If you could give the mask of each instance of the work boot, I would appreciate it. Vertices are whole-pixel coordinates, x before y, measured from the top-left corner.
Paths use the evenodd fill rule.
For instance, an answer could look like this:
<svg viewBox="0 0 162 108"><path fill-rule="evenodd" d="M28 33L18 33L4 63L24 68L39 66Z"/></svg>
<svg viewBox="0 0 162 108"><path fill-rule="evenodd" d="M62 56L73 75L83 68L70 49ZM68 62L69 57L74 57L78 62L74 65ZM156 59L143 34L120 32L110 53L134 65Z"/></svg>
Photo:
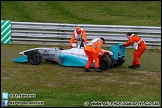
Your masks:
<svg viewBox="0 0 162 108"><path fill-rule="evenodd" d="M101 72L103 71L97 68L93 69L96 71L94 72Z"/></svg>
<svg viewBox="0 0 162 108"><path fill-rule="evenodd" d="M129 68L133 68L135 66L132 65L130 66L127 67Z"/></svg>
<svg viewBox="0 0 162 108"><path fill-rule="evenodd" d="M131 67L134 69L141 67L139 63L138 65Z"/></svg>
<svg viewBox="0 0 162 108"><path fill-rule="evenodd" d="M88 68L85 68L85 72L90 72Z"/></svg>

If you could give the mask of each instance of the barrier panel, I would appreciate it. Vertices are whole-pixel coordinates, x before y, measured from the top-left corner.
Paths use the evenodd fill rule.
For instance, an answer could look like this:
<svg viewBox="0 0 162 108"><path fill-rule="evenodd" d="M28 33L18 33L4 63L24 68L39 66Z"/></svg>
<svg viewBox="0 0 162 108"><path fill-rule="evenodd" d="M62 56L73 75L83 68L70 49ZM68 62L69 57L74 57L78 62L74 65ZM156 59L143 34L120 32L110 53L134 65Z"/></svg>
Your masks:
<svg viewBox="0 0 162 108"><path fill-rule="evenodd" d="M11 21L9 20L1 20L1 44L11 44Z"/></svg>

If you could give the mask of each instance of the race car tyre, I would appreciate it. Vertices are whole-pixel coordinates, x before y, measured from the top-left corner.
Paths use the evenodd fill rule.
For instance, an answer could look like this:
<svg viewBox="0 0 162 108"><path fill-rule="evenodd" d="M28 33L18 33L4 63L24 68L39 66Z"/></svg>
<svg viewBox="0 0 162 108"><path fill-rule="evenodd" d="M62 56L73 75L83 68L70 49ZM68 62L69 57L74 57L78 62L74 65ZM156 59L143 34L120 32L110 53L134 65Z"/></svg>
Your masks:
<svg viewBox="0 0 162 108"><path fill-rule="evenodd" d="M118 57L117 64L117 65L121 66L125 61L123 57Z"/></svg>
<svg viewBox="0 0 162 108"><path fill-rule="evenodd" d="M98 67L102 70L105 70L109 68L110 68L112 61L111 63L111 58L107 55L102 55L102 57L99 62L100 67Z"/></svg>
<svg viewBox="0 0 162 108"><path fill-rule="evenodd" d="M42 61L43 58L40 52L38 51L33 51L29 53L28 58L28 62L33 65L39 65Z"/></svg>

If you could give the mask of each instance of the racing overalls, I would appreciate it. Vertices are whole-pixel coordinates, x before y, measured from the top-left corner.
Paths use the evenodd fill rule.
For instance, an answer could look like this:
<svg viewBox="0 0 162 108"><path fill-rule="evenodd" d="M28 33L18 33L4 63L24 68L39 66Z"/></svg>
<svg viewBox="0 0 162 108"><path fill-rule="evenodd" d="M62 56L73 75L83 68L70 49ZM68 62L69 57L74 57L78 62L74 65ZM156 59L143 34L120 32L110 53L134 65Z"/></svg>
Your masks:
<svg viewBox="0 0 162 108"><path fill-rule="evenodd" d="M132 61L132 66L135 66L140 64L140 58L143 53L146 49L146 44L144 40L135 34L132 34L130 37L129 41L124 43L123 45L126 46L132 45L133 46L135 50L133 54L134 58L133 63Z"/></svg>
<svg viewBox="0 0 162 108"><path fill-rule="evenodd" d="M81 33L79 34L78 35L75 29L73 33L72 34L72 38L71 36L69 48L71 48L71 47L73 43L77 43L77 45L81 45L80 44L83 38L84 40L84 45L88 43L87 39L86 32L85 30L81 28Z"/></svg>
<svg viewBox="0 0 162 108"><path fill-rule="evenodd" d="M88 42L89 43L85 46L84 51L88 58L88 61L85 67L85 68L89 69L94 59L94 68L99 68L99 53L100 53L104 54L103 50L101 48L102 44L103 44L101 40L99 39L101 38L98 38L94 39L92 41Z"/></svg>

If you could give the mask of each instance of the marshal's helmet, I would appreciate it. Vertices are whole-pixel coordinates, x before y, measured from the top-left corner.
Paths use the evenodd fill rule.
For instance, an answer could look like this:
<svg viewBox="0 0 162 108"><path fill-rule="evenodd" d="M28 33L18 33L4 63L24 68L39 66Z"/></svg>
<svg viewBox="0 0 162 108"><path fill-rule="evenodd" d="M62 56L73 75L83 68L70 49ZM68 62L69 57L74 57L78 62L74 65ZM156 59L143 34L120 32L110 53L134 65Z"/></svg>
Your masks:
<svg viewBox="0 0 162 108"><path fill-rule="evenodd" d="M78 33L78 36L81 32L81 29L78 25L76 28L77 35Z"/></svg>

